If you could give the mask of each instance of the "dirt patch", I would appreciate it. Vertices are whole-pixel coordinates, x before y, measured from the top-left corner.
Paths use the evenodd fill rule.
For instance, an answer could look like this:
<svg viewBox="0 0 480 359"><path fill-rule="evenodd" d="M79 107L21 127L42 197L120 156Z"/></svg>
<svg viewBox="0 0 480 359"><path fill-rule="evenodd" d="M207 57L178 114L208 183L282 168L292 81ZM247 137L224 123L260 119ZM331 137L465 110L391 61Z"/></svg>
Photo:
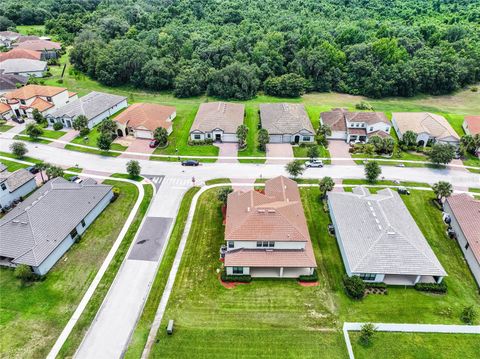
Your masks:
<svg viewBox="0 0 480 359"><path fill-rule="evenodd" d="M251 283L237 282L226 282L222 281L220 275L218 278L220 283L224 288L228 289L232 289L239 285L247 285Z"/></svg>
<svg viewBox="0 0 480 359"><path fill-rule="evenodd" d="M304 282L298 281L298 284L303 287L314 287L319 285L319 282L318 281L314 282Z"/></svg>

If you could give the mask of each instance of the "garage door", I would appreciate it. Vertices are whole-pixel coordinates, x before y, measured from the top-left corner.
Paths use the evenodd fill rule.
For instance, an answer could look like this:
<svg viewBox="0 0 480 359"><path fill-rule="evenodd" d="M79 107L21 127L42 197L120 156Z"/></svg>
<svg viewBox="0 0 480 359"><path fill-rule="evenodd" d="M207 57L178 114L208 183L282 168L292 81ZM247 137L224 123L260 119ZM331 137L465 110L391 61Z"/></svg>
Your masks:
<svg viewBox="0 0 480 359"><path fill-rule="evenodd" d="M153 137L152 132L150 131L142 130L139 130L135 131L135 137L137 138L148 139L152 139Z"/></svg>

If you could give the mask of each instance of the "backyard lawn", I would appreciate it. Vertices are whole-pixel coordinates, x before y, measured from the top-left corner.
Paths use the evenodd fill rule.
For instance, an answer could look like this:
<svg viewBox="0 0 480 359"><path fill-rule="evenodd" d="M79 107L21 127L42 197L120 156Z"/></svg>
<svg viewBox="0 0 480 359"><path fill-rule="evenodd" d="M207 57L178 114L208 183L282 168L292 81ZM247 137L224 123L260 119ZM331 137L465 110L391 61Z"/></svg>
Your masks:
<svg viewBox="0 0 480 359"><path fill-rule="evenodd" d="M153 352L153 357L172 358L203 357L207 358L259 357L263 358L284 357L346 357L346 351L340 331L343 321L362 321L460 324L459 315L464 306L473 304L480 307L480 299L472 276L456 243L446 237L440 213L431 202L434 193L423 191L412 191L412 195L405 197L405 201L449 275L445 280L449 289L448 295L440 296L423 293L412 289L390 288L387 296L371 295L359 302L351 301L343 292L342 280L344 268L335 239L327 234L329 218L319 200L318 188L301 188L301 195L318 266L319 285L315 287L302 287L294 280L255 280L250 284L240 285L232 289L224 289L217 277L221 264L218 259L218 248L223 242L223 233L221 205L216 196L218 189L213 189L201 195L187 244L173 290ZM175 334L168 337L163 329L169 319L175 319Z"/></svg>
<svg viewBox="0 0 480 359"><path fill-rule="evenodd" d="M2 290L2 299L0 303L0 358L45 358L60 333L63 329L92 280L119 233L121 228L137 198L138 192L135 186L127 183L112 182L122 190L119 197L114 203L110 204L85 233L79 243L74 244L71 248L46 276L45 280L26 285L22 285L13 275L13 270L0 267L0 286Z"/></svg>
<svg viewBox="0 0 480 359"><path fill-rule="evenodd" d="M394 333L378 332L370 346L365 347L358 343L359 332L351 332L350 336L354 353L356 359L368 358L395 359L399 358L406 359L415 359L419 358L426 359L447 359L454 358L471 359L478 358L480 351L480 336L472 334L449 334L415 333Z"/></svg>

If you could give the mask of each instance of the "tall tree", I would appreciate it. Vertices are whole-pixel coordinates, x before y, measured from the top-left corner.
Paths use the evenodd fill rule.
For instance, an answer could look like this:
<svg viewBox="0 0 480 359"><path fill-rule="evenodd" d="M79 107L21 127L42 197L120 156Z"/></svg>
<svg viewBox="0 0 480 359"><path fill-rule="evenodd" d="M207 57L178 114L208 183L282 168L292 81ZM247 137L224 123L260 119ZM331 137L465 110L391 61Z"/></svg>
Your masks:
<svg viewBox="0 0 480 359"><path fill-rule="evenodd" d="M298 160L294 160L286 164L285 169L289 174L291 176L294 178L296 178L302 174L304 172L305 168L302 161Z"/></svg>
<svg viewBox="0 0 480 359"><path fill-rule="evenodd" d="M243 124L239 125L236 131L236 134L239 141L239 147L241 148L245 147L246 143L246 140L248 133L249 130L247 126Z"/></svg>
<svg viewBox="0 0 480 359"><path fill-rule="evenodd" d="M455 147L449 144L438 143L433 145L428 155L430 161L436 164L448 164L454 159L455 155Z"/></svg>
<svg viewBox="0 0 480 359"><path fill-rule="evenodd" d="M365 164L365 170L364 168L366 178L369 183L375 183L381 173L381 168L377 161L370 161Z"/></svg>
<svg viewBox="0 0 480 359"><path fill-rule="evenodd" d="M453 192L453 188L451 184L449 182L443 181L439 181L432 186L433 190L436 195L439 202L443 202L445 198L449 197Z"/></svg>
<svg viewBox="0 0 480 359"><path fill-rule="evenodd" d="M332 191L335 185L335 184L332 178L330 177L326 176L322 178L319 183L320 195L321 198L324 199L329 191Z"/></svg>

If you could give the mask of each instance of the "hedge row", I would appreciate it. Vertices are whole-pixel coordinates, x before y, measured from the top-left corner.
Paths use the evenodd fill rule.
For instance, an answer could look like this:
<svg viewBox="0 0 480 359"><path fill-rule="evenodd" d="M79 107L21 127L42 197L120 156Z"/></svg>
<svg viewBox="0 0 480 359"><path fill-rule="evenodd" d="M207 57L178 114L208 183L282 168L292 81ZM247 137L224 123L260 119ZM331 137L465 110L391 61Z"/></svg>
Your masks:
<svg viewBox="0 0 480 359"><path fill-rule="evenodd" d="M223 271L221 275L221 280L224 282L237 282L248 283L252 281L252 277L249 275L227 275L225 271Z"/></svg>
<svg viewBox="0 0 480 359"><path fill-rule="evenodd" d="M303 282L317 282L318 280L318 274L316 269L315 269L312 275L301 275L298 277L298 281Z"/></svg>
<svg viewBox="0 0 480 359"><path fill-rule="evenodd" d="M447 286L444 281L439 284L435 283L417 283L414 288L419 291L429 292L434 293L438 293L443 294L447 292Z"/></svg>

